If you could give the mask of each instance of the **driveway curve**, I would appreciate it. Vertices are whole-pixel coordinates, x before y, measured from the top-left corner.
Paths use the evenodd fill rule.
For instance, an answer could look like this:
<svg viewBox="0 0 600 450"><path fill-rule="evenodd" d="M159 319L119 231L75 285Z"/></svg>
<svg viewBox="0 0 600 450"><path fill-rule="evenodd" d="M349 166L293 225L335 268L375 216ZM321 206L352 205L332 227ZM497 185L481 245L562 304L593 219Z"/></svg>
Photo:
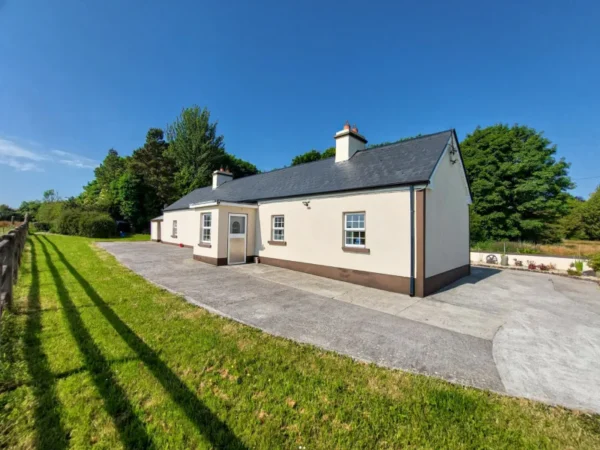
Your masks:
<svg viewBox="0 0 600 450"><path fill-rule="evenodd" d="M473 275L426 299L418 299L259 264L216 267L192 260L191 250L148 242L105 242L96 244L112 253L121 263L159 286L183 296L190 302L216 313L273 334L316 346L380 365L435 376L453 382L570 407L600 412L600 381L591 374L600 372L600 294L597 285L546 275L473 268Z"/></svg>

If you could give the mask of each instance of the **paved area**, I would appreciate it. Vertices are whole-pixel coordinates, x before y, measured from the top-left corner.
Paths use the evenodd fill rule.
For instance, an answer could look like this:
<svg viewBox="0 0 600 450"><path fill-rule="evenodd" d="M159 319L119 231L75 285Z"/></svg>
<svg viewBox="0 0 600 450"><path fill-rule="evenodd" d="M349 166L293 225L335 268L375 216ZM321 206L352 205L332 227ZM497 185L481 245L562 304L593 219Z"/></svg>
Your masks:
<svg viewBox="0 0 600 450"><path fill-rule="evenodd" d="M550 275L473 267L473 274L430 297L419 299L259 264L217 267L191 260L191 250L152 243L127 243L109 242L97 244L116 256L124 265L162 287L181 294L190 302L272 334L286 337L382 365L440 377L450 381L569 407L600 412L600 289L596 284Z"/></svg>

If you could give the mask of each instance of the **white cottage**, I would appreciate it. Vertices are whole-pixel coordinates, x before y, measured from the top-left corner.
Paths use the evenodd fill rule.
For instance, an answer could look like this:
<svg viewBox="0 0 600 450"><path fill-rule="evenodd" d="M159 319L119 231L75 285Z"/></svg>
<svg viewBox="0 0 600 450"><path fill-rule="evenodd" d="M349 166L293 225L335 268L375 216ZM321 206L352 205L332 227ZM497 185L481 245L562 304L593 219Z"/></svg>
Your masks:
<svg viewBox="0 0 600 450"><path fill-rule="evenodd" d="M197 189L166 208L162 216L151 221L151 232L153 241L192 247L194 260L217 265L252 263L257 256L259 262L376 288L423 297L470 273L469 238L469 210L471 195L455 131L449 130L371 149L365 149L367 139L347 125L335 135L336 157L237 179L225 170L214 171L212 186Z"/></svg>

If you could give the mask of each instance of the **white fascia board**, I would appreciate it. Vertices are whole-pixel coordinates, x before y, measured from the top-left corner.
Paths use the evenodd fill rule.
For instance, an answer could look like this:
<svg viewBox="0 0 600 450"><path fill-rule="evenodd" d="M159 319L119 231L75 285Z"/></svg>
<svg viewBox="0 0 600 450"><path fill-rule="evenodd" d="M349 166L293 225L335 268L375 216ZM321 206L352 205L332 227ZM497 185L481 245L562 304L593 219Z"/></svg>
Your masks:
<svg viewBox="0 0 600 450"><path fill-rule="evenodd" d="M254 209L258 208L258 205L254 204L238 203L233 202L213 201L209 201L207 202L193 203L189 205L190 209L219 206L231 206L247 208Z"/></svg>
<svg viewBox="0 0 600 450"><path fill-rule="evenodd" d="M406 191L410 191L410 185L402 186L384 188L376 188L365 190L360 190L336 193L307 195L260 201L258 203L259 206L263 204L297 201L328 198L336 198L360 195L364 195L371 194L391 192ZM413 187L418 190L424 189L428 186L425 184L418 184Z"/></svg>

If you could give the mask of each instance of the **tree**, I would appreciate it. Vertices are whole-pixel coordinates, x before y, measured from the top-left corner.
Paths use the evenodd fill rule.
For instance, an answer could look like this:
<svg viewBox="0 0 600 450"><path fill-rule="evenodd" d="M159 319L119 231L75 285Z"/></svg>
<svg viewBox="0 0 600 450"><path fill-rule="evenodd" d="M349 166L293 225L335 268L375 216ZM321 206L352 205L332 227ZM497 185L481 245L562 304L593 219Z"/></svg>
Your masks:
<svg viewBox="0 0 600 450"><path fill-rule="evenodd" d="M43 201L46 202L55 202L60 201L60 197L58 193L54 189L50 189L43 192Z"/></svg>
<svg viewBox="0 0 600 450"><path fill-rule="evenodd" d="M221 166L226 167L232 172L234 179L241 178L247 176L256 174L260 172L255 165L249 162L236 157L228 153L226 153L223 158Z"/></svg>
<svg viewBox="0 0 600 450"><path fill-rule="evenodd" d="M600 240L600 185L586 202L573 197L570 201L570 213L561 220L561 225L567 238L576 239L583 239Z"/></svg>
<svg viewBox="0 0 600 450"><path fill-rule="evenodd" d="M169 154L173 159L177 170L175 181L179 195L184 195L197 188L211 185L212 171L218 169L225 156L223 135L217 135L217 122L210 123L210 112L205 108L201 110L197 105L192 107L183 109L179 117L167 127L167 136L169 143Z"/></svg>
<svg viewBox="0 0 600 450"><path fill-rule="evenodd" d="M310 162L317 161L322 159L322 154L318 151L313 149L303 154L297 156L292 159L291 165L293 166Z"/></svg>
<svg viewBox="0 0 600 450"><path fill-rule="evenodd" d="M176 200L178 194L174 185L176 169L175 162L168 152L169 147L164 138L163 130L156 128L152 128L148 131L144 146L134 151L129 164L129 170L136 175L139 181L147 191L144 208L150 216L148 220L160 214L164 205L169 204Z"/></svg>
<svg viewBox="0 0 600 450"><path fill-rule="evenodd" d="M28 213L30 221L35 221L37 213L42 203L36 199L31 201L23 201L20 206L18 210L20 214L24 216Z"/></svg>
<svg viewBox="0 0 600 450"><path fill-rule="evenodd" d="M494 125L483 129L479 127L460 144L473 195L473 215L480 228L477 232L485 239L520 239L540 242L555 241L561 238L557 221L569 211L567 191L575 186L568 175L569 164L563 159L555 160L556 146L534 129L524 126Z"/></svg>
<svg viewBox="0 0 600 450"><path fill-rule="evenodd" d="M336 148L334 147L330 147L322 152L321 157L321 159L327 159L325 158L335 157L336 153Z"/></svg>
<svg viewBox="0 0 600 450"><path fill-rule="evenodd" d="M80 196L79 200L81 204L89 208L107 212L115 219L120 217L120 212L118 202L118 180L126 168L127 164L127 158L120 157L116 150L111 148L101 165L94 169L95 179L84 187L84 192Z"/></svg>

